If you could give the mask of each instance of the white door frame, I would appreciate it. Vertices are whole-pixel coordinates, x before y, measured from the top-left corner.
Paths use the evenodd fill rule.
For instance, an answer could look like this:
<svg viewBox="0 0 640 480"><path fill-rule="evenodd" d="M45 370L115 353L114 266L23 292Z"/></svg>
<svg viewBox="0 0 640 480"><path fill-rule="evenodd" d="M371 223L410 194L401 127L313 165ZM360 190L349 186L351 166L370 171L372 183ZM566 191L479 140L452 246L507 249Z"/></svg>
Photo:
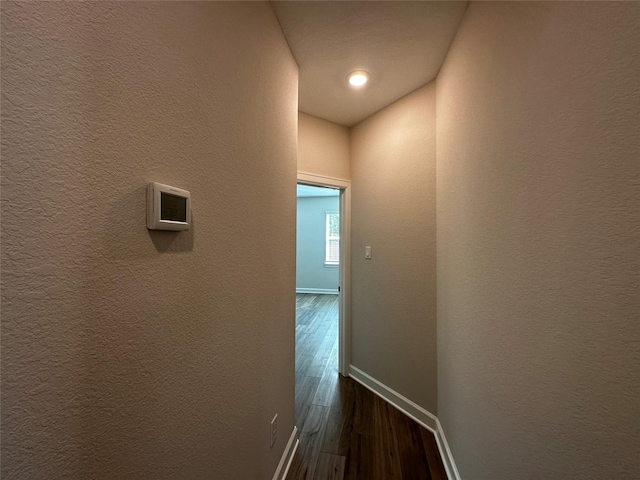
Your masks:
<svg viewBox="0 0 640 480"><path fill-rule="evenodd" d="M349 376L350 354L350 251L351 181L301 172L297 172L297 183L306 185L337 188L341 190L340 199L340 248L339 283L340 287L339 298L339 339L338 372L344 376Z"/></svg>

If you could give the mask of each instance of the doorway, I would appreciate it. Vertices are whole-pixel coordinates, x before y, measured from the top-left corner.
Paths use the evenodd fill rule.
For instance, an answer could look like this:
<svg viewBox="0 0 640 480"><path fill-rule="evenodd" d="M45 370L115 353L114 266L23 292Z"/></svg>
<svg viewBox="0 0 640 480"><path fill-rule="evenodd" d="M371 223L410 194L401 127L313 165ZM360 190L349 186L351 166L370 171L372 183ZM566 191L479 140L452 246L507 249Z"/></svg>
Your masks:
<svg viewBox="0 0 640 480"><path fill-rule="evenodd" d="M297 249L296 272L296 313L295 336L296 340L295 371L295 412L296 422L301 428L312 406L326 403L338 384L339 376L349 376L348 336L349 290L349 250L350 182L331 178L299 173L298 178L296 245Z"/></svg>
<svg viewBox="0 0 640 480"><path fill-rule="evenodd" d="M343 376L349 376L350 354L350 234L351 212L351 181L301 172L298 172L297 179L298 185L327 188L337 190L339 194L339 236L338 295L338 372Z"/></svg>

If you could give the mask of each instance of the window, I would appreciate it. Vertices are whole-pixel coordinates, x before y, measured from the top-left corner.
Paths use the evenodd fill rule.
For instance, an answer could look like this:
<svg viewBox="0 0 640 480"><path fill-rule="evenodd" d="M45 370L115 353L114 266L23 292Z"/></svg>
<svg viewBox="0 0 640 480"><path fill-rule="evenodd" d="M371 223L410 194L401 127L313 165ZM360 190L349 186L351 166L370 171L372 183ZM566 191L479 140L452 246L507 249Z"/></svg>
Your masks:
<svg viewBox="0 0 640 480"><path fill-rule="evenodd" d="M334 212L326 212L326 250L325 265L339 265L339 214Z"/></svg>

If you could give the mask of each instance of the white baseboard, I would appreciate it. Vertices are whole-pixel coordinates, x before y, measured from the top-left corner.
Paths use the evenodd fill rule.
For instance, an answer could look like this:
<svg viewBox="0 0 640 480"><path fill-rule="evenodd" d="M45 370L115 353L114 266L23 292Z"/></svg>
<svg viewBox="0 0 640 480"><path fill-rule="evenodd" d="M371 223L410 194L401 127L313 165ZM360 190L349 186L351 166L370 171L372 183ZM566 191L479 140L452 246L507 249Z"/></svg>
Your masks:
<svg viewBox="0 0 640 480"><path fill-rule="evenodd" d="M439 420L437 420L437 425L438 429L436 434L436 438L443 462L448 475L450 479L461 480L461 478L456 465L451 451L445 436L444 431L441 424Z"/></svg>
<svg viewBox="0 0 640 480"><path fill-rule="evenodd" d="M435 434L437 430L437 417L413 402L356 367L352 365L350 367L350 376L377 395Z"/></svg>
<svg viewBox="0 0 640 480"><path fill-rule="evenodd" d="M426 410L356 367L350 364L350 372L349 376L362 385L433 433L449 480L461 480L440 423L436 416Z"/></svg>
<svg viewBox="0 0 640 480"><path fill-rule="evenodd" d="M337 289L327 289L307 288L296 288L296 293L305 294L333 294L337 295L339 293Z"/></svg>
<svg viewBox="0 0 640 480"><path fill-rule="evenodd" d="M292 433L281 458L272 480L285 480L287 475L296 451L298 447L299 443L299 439L297 437L297 428L298 427L294 426Z"/></svg>

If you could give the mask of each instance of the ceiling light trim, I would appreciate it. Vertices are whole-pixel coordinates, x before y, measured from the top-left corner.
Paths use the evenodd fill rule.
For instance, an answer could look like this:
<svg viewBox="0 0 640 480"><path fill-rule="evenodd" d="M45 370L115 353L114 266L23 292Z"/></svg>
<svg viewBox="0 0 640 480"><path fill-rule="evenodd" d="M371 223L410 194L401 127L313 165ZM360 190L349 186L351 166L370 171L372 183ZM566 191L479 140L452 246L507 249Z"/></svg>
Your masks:
<svg viewBox="0 0 640 480"><path fill-rule="evenodd" d="M350 73L347 78L348 81L351 86L356 88L360 88L366 85L370 79L370 75L369 72L362 70L357 70Z"/></svg>

